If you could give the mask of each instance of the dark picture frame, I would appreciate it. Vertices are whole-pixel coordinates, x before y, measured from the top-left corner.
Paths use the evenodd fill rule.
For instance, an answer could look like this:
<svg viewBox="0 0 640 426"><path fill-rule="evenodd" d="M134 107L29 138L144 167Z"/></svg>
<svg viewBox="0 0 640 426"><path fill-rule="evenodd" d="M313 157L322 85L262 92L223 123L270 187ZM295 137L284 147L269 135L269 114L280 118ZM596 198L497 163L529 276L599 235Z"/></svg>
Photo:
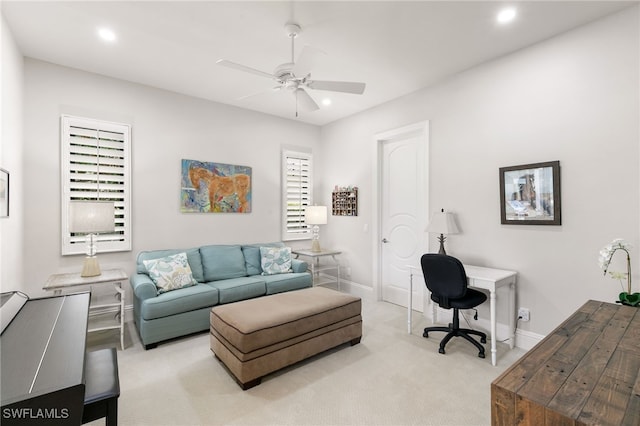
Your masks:
<svg viewBox="0 0 640 426"><path fill-rule="evenodd" d="M560 169L559 161L553 161L499 168L501 213L501 224L526 225L561 225Z"/></svg>
<svg viewBox="0 0 640 426"><path fill-rule="evenodd" d="M1 168L0 169L0 218L4 218L9 217L9 172Z"/></svg>

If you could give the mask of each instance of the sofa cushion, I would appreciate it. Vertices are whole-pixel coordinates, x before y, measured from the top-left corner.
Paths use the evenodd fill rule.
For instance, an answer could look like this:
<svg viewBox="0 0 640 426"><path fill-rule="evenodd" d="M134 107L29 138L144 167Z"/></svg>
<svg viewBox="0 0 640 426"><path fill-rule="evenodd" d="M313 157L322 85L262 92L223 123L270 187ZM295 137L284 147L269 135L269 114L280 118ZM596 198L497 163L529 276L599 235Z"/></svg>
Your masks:
<svg viewBox="0 0 640 426"><path fill-rule="evenodd" d="M199 248L202 260L205 281L208 282L232 278L245 277L247 274L245 264L245 260L240 245L212 245Z"/></svg>
<svg viewBox="0 0 640 426"><path fill-rule="evenodd" d="M230 303L246 299L262 296L266 294L266 286L263 277L259 276L254 276L250 277L243 277L210 282L206 284L217 289L219 293L219 303L222 304Z"/></svg>
<svg viewBox="0 0 640 426"><path fill-rule="evenodd" d="M194 249L181 250L179 249L161 250L145 251L140 252L137 257L137 264L136 269L137 273L147 274L147 270L144 264L144 260L148 260L161 258L180 253L185 252L187 256L187 260L191 269L194 278L199 282L205 282L200 252L198 248Z"/></svg>
<svg viewBox="0 0 640 426"><path fill-rule="evenodd" d="M219 299L217 288L204 284L199 284L192 286L160 294L156 297L144 300L141 305L141 317L146 320L151 320L156 318L160 318L213 306L218 304Z"/></svg>
<svg viewBox="0 0 640 426"><path fill-rule="evenodd" d="M287 247L260 247L261 259L261 264L263 271L262 275L270 275L287 273L291 273L291 248Z"/></svg>
<svg viewBox="0 0 640 426"><path fill-rule="evenodd" d="M266 284L266 295L312 287L312 279L311 274L305 272L303 273L294 273L273 275L263 276Z"/></svg>
<svg viewBox="0 0 640 426"><path fill-rule="evenodd" d="M248 276L254 275L258 275L262 274L260 247L285 247L284 243L280 242L272 242L274 243L255 244L247 245L243 245L242 248L243 254L245 258L245 263Z"/></svg>
<svg viewBox="0 0 640 426"><path fill-rule="evenodd" d="M182 252L177 254L157 259L144 260L143 262L147 270L150 277L158 289L158 293L162 293L197 284L197 282L193 277L192 272L188 263L186 253Z"/></svg>

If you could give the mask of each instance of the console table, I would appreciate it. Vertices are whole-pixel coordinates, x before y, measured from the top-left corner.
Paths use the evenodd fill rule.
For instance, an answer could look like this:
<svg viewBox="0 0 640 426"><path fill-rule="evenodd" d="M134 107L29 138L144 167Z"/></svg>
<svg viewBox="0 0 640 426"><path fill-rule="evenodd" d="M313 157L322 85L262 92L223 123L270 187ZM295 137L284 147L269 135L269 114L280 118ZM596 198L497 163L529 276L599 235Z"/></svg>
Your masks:
<svg viewBox="0 0 640 426"><path fill-rule="evenodd" d="M292 255L293 253L297 259L300 255L311 259L310 265L314 286L321 285L336 282L338 291L341 291L340 274L340 264L336 256L340 255L342 251L332 250L322 250L318 252L315 252L311 250L297 249L292 251ZM320 271L329 270L334 268L337 272L336 280L322 281L320 279ZM333 260L333 264L320 264L320 257L330 256Z"/></svg>
<svg viewBox="0 0 640 426"><path fill-rule="evenodd" d="M99 312L109 308L117 307L117 312L114 319L108 318L90 322L88 332L93 332L103 330L116 329L120 329L120 342L123 351L124 349L125 291L122 286L122 282L126 281L128 278L127 274L121 269L110 269L102 271L101 275L90 277L81 277L80 273L53 274L48 279L43 288L46 291L53 291L55 295L61 295L63 290L79 287L90 287L97 285L112 284L115 291L115 301L110 299L113 295L112 293L106 296L104 300L92 291L91 302L89 312Z"/></svg>
<svg viewBox="0 0 640 426"><path fill-rule="evenodd" d="M509 290L508 308L509 324L509 345L512 350L515 344L515 318L516 314L515 301L515 289L517 273L512 271L468 265L463 265L468 279L468 286L474 288L488 290L490 293L490 306L491 360L493 366L497 366L497 349L496 328L497 324L496 313L496 308L497 290L506 286ZM409 265L408 266L410 277L408 304L408 333L411 334L412 320L412 305L413 279L414 275L420 276L424 280L421 268ZM433 304L432 318L435 322L437 313L437 305Z"/></svg>
<svg viewBox="0 0 640 426"><path fill-rule="evenodd" d="M590 300L548 335L494 381L491 386L492 425L621 425L636 426L640 424L640 308Z"/></svg>

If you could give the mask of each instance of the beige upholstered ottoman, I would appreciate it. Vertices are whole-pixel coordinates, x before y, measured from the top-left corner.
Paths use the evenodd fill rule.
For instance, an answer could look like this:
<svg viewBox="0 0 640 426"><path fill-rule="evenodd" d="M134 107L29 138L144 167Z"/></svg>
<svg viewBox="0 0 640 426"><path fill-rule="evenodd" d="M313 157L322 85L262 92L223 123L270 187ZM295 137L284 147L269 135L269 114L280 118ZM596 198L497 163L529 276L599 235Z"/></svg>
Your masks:
<svg viewBox="0 0 640 426"><path fill-rule="evenodd" d="M360 342L362 331L361 301L358 297L321 287L313 287L213 307L210 316L211 321L210 346L217 358L223 362L241 387L245 390L259 384L263 376L287 366L329 349L348 342L354 345Z"/></svg>

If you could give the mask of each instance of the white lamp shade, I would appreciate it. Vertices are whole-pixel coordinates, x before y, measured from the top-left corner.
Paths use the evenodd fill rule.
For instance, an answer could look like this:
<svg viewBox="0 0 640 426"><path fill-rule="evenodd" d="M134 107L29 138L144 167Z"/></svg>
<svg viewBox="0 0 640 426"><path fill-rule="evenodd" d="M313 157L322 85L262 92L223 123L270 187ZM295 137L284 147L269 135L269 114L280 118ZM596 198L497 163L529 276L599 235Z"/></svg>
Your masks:
<svg viewBox="0 0 640 426"><path fill-rule="evenodd" d="M73 233L90 233L111 232L115 232L115 224L114 213L115 209L114 202L100 201L71 201L69 205L69 231Z"/></svg>
<svg viewBox="0 0 640 426"><path fill-rule="evenodd" d="M432 215L430 222L427 227L426 231L431 233L450 234L457 234L459 231L457 226L455 220L453 213L447 212L437 212Z"/></svg>
<svg viewBox="0 0 640 426"><path fill-rule="evenodd" d="M322 225L327 224L327 206L307 206L305 213L305 222L310 225Z"/></svg>

